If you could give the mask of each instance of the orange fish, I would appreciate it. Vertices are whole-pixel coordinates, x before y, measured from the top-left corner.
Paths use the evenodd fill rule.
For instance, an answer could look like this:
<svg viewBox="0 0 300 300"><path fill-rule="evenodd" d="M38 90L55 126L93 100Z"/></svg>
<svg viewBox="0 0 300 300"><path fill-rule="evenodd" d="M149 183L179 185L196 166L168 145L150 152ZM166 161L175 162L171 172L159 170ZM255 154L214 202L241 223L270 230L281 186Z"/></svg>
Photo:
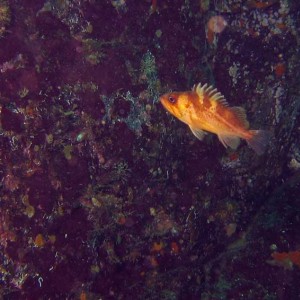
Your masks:
<svg viewBox="0 0 300 300"><path fill-rule="evenodd" d="M249 130L249 124L246 118L246 114L244 108L240 107L230 107L222 94L211 86L198 84L191 91L185 92L174 92L165 94L160 97L160 101L167 111L189 126L192 132L199 140L203 140L206 132L211 132L217 134L220 141L226 148L229 147L235 150L238 146L241 138L246 140L248 144L257 154L261 155L264 151L270 137L269 131L261 130Z"/></svg>

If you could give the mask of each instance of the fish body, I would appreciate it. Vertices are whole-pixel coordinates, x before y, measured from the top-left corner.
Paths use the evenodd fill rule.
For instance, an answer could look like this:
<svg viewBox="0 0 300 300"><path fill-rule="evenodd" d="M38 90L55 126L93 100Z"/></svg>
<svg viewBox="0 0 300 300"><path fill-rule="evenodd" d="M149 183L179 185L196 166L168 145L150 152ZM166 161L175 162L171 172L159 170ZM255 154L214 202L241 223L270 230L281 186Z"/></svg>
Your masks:
<svg viewBox="0 0 300 300"><path fill-rule="evenodd" d="M165 94L160 97L160 101L167 111L189 126L194 135L199 139L202 140L207 132L217 134L219 139L224 146L236 149L240 143L240 139L246 140L249 146L259 155L263 153L270 136L269 132L264 130L249 130L249 125L244 108L240 107L230 107L222 94L211 86L198 84L191 91L183 92L174 92Z"/></svg>

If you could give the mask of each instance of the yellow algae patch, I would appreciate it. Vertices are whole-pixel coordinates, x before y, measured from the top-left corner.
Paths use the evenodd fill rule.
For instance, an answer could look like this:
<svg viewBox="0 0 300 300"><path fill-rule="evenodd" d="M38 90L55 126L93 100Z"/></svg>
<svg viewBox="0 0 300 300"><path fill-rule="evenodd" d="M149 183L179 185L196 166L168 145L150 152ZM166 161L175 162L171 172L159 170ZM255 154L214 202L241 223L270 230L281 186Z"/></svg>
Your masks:
<svg viewBox="0 0 300 300"><path fill-rule="evenodd" d="M45 243L45 240L42 234L38 234L35 238L34 242L35 246L40 247L44 247Z"/></svg>
<svg viewBox="0 0 300 300"><path fill-rule="evenodd" d="M66 145L65 147L64 145L64 150L63 150L65 158L68 160L71 160L72 156L72 145Z"/></svg>
<svg viewBox="0 0 300 300"><path fill-rule="evenodd" d="M48 239L51 244L54 244L56 240L56 236L54 235L50 235L49 234Z"/></svg>

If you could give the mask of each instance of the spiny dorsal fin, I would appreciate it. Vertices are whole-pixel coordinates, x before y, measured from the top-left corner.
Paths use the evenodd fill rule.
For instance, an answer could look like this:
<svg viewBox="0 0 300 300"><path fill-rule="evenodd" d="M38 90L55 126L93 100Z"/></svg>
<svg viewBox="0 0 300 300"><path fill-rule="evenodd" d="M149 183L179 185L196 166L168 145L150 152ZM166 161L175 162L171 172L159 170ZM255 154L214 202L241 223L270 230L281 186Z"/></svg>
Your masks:
<svg viewBox="0 0 300 300"><path fill-rule="evenodd" d="M228 107L229 106L225 98L217 89L212 87L213 86L208 86L208 84L204 84L203 87L200 82L198 85L193 87L193 91L194 90L202 100L205 94L211 100L217 101L224 106Z"/></svg>
<svg viewBox="0 0 300 300"><path fill-rule="evenodd" d="M247 130L249 127L249 121L248 123L247 118L245 110L243 107L233 107L229 109L234 112L234 113L236 117L240 120Z"/></svg>

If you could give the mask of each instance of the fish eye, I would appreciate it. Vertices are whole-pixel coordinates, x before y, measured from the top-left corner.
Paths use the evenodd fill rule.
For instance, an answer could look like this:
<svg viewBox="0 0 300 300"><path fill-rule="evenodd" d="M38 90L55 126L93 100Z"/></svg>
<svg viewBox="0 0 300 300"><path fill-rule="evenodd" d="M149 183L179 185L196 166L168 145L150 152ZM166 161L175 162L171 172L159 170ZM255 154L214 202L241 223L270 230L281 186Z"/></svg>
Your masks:
<svg viewBox="0 0 300 300"><path fill-rule="evenodd" d="M176 102L176 98L175 98L171 96L169 96L168 101L173 104Z"/></svg>

